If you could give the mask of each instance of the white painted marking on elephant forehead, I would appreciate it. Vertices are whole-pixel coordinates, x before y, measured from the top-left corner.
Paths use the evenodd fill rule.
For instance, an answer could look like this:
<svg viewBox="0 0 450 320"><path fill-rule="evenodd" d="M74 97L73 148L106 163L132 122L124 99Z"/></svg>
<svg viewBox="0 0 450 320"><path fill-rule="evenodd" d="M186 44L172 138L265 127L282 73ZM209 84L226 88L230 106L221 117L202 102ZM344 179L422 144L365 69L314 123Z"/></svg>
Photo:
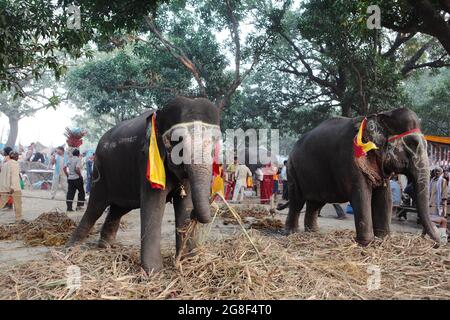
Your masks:
<svg viewBox="0 0 450 320"><path fill-rule="evenodd" d="M367 129L368 129L374 143L378 145L382 145L385 138L377 122L373 120L369 120L367 123Z"/></svg>
<svg viewBox="0 0 450 320"><path fill-rule="evenodd" d="M187 129L194 126L198 126L205 127L207 128L220 130L220 127L217 125L206 123L205 123L202 121L191 121L193 122L189 122L179 123L174 125L163 133L163 136L169 134L173 129L178 128L185 128Z"/></svg>

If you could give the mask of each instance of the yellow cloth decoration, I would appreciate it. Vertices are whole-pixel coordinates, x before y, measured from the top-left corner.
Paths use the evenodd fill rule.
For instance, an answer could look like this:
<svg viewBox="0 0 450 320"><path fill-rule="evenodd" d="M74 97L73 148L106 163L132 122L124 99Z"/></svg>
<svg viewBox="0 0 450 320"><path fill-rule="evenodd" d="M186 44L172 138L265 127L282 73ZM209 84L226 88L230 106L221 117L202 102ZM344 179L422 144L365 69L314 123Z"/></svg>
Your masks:
<svg viewBox="0 0 450 320"><path fill-rule="evenodd" d="M151 121L151 132L149 144L149 150L147 170L146 178L151 184L152 188L165 189L166 181L166 177L164 164L159 151L156 134L156 113L153 113Z"/></svg>
<svg viewBox="0 0 450 320"><path fill-rule="evenodd" d="M367 118L365 118L362 122L359 129L356 139L356 145L361 148L364 153L366 153L370 151L378 148L374 143L370 141L366 143L363 143L362 140L363 131L365 127Z"/></svg>

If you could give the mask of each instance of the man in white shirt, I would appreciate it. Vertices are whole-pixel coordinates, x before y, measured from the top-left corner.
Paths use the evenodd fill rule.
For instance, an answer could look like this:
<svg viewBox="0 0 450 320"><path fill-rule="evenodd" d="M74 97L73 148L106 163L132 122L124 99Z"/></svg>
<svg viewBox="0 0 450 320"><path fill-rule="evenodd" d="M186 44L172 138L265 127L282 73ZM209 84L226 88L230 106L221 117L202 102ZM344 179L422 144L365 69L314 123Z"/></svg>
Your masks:
<svg viewBox="0 0 450 320"><path fill-rule="evenodd" d="M247 185L247 177L251 177L252 174L249 168L244 164L240 164L236 166L235 175L235 181L236 181L232 200L237 202L239 195L240 197L239 201L242 201L244 196L244 189Z"/></svg>

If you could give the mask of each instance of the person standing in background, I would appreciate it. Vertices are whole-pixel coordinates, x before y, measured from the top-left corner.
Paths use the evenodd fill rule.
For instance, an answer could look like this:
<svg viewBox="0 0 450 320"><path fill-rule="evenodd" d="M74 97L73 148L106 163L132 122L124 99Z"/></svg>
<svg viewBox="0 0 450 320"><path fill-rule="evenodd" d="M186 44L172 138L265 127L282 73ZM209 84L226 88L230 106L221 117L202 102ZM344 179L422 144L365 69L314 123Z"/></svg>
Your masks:
<svg viewBox="0 0 450 320"><path fill-rule="evenodd" d="M261 204L269 204L273 193L274 186L274 182L273 178L275 173L276 173L276 168L272 167L271 163L266 164L262 169L263 175L263 180L261 183L261 191L260 200Z"/></svg>
<svg viewBox="0 0 450 320"><path fill-rule="evenodd" d="M0 207L3 207L8 201L9 197L12 197L14 203L16 223L22 221L22 204L20 180L20 169L18 161L19 155L16 151L11 151L9 154L9 160L4 164L0 173Z"/></svg>
<svg viewBox="0 0 450 320"><path fill-rule="evenodd" d="M247 186L247 178L252 176L252 174L249 168L244 164L240 164L236 166L235 177L235 184L232 201L242 201L244 197L244 190Z"/></svg>
<svg viewBox="0 0 450 320"><path fill-rule="evenodd" d="M392 214L395 215L397 211L397 208L401 205L402 193L402 189L403 189L401 185L397 175L394 175L390 180L391 195L392 201Z"/></svg>
<svg viewBox="0 0 450 320"><path fill-rule="evenodd" d="M443 177L446 182L447 186L447 195L446 200L448 200L449 199L450 191L449 185L450 183L450 178L449 169L447 168L448 169L444 170ZM446 201L443 204L443 215L446 219L448 215L448 213L447 201Z"/></svg>
<svg viewBox="0 0 450 320"><path fill-rule="evenodd" d="M219 196L215 193L220 193L223 197L224 195L224 180L223 178L224 174L223 169L223 165L221 164L214 164L215 168L213 170L213 175L211 193L212 200L214 200Z"/></svg>
<svg viewBox="0 0 450 320"><path fill-rule="evenodd" d="M92 155L87 158L86 163L86 193L89 194L90 194L91 185L91 181L93 172L93 166L95 154L94 152Z"/></svg>
<svg viewBox="0 0 450 320"><path fill-rule="evenodd" d="M258 167L255 172L256 188L256 196L259 197L260 197L261 191L261 187L263 179L264 174L263 174L261 166L258 166Z"/></svg>
<svg viewBox="0 0 450 320"><path fill-rule="evenodd" d="M226 169L225 179L226 185L225 197L227 200L231 199L233 194L234 194L235 184L235 173L237 165L238 163L237 158L235 155L233 163L228 165Z"/></svg>
<svg viewBox="0 0 450 320"><path fill-rule="evenodd" d="M443 169L439 167L434 170L434 175L430 183L430 196L429 200L430 210L430 214L437 216L443 216L445 211L444 207L446 207L447 198L448 194L447 188L448 188L447 182L443 175Z"/></svg>
<svg viewBox="0 0 450 320"><path fill-rule="evenodd" d="M2 168L4 164L10 160L10 156L9 155L12 150L12 148L10 147L6 147L3 149L3 153L4 159L3 157ZM8 199L8 200L4 206L4 208L11 210L13 209L13 199L10 195ZM1 209L3 206L0 207Z"/></svg>
<svg viewBox="0 0 450 320"><path fill-rule="evenodd" d="M28 148L28 151L26 152L25 161L31 161L32 158L35 153L35 144L33 141L33 144L32 142Z"/></svg>
<svg viewBox="0 0 450 320"><path fill-rule="evenodd" d="M85 200L85 194L82 175L81 172L81 165L80 152L78 149L74 149L72 153L73 157L69 161L67 165L64 169L67 176L68 182L68 188L66 200L68 212L73 211L72 205L76 191L78 191L78 198L76 210L80 210L83 208Z"/></svg>
<svg viewBox="0 0 450 320"><path fill-rule="evenodd" d="M284 200L288 200L288 189L287 170L287 161L286 159L283 163L283 168L282 166L280 176L282 183L283 188L282 199Z"/></svg>
<svg viewBox="0 0 450 320"><path fill-rule="evenodd" d="M51 192L51 199L54 199L56 195L58 189L61 188L67 194L67 179L65 174L64 169L66 162L64 150L64 147L60 146L56 148L56 152L52 157L50 162L54 167Z"/></svg>
<svg viewBox="0 0 450 320"><path fill-rule="evenodd" d="M279 175L280 169L276 167L275 168L274 174L273 177L274 183L273 194L276 201L276 197L279 191Z"/></svg>

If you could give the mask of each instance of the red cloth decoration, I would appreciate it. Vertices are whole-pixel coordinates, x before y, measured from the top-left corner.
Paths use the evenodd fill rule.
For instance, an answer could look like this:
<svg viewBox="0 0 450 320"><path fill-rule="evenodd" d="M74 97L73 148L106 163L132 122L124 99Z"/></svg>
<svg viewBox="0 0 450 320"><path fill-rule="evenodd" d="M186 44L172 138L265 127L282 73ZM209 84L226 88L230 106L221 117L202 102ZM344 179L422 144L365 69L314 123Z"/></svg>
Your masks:
<svg viewBox="0 0 450 320"><path fill-rule="evenodd" d="M419 128L415 128L400 134L392 137L388 139L388 143L389 142L396 140L413 133L421 133L421 132Z"/></svg>

